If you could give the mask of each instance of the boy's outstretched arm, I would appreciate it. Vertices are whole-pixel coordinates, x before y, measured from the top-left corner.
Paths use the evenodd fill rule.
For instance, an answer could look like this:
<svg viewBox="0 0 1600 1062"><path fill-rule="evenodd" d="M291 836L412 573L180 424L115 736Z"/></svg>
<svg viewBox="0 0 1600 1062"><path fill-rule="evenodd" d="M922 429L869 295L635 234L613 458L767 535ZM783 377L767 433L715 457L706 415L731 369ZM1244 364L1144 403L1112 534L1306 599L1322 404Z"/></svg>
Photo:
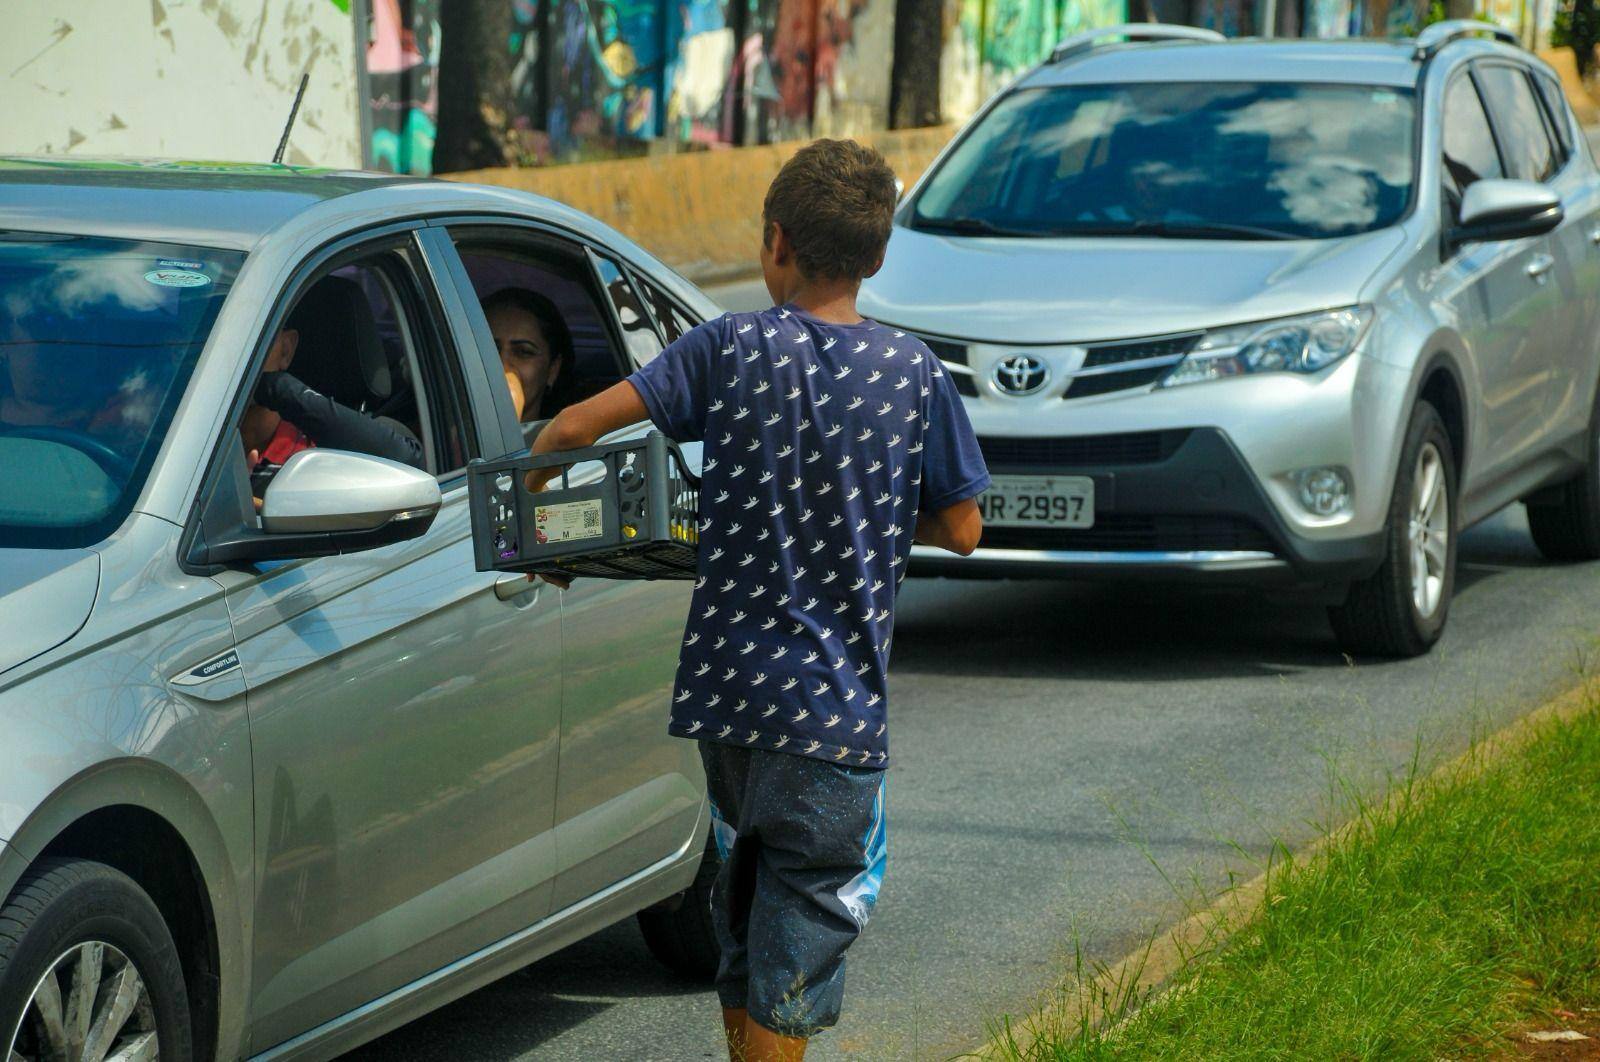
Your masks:
<svg viewBox="0 0 1600 1062"><path fill-rule="evenodd" d="M979 543L982 530L981 514L975 499L969 498L936 512L919 515L914 535L915 542L934 546L965 556L970 555Z"/></svg>
<svg viewBox="0 0 1600 1062"><path fill-rule="evenodd" d="M635 388L625 380L582 402L563 409L540 431L530 451L532 455L583 448L592 445L601 437L629 425L649 419L648 411ZM537 492L560 473L561 465L529 471L524 479L528 491Z"/></svg>

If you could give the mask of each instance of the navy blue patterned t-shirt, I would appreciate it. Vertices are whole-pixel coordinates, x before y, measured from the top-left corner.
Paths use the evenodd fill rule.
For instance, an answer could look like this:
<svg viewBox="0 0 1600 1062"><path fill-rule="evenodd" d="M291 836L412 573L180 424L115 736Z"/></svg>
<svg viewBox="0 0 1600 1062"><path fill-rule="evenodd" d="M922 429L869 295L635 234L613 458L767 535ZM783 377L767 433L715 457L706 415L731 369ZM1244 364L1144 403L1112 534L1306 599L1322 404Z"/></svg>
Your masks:
<svg viewBox="0 0 1600 1062"><path fill-rule="evenodd" d="M886 677L895 601L920 512L934 512L979 494L990 482L959 395L936 357L915 337L866 320L850 326L822 322L791 306L756 313L728 314L690 331L630 377L656 426L674 440L705 442L699 517L699 567L672 699L669 733L879 768L887 765Z"/></svg>

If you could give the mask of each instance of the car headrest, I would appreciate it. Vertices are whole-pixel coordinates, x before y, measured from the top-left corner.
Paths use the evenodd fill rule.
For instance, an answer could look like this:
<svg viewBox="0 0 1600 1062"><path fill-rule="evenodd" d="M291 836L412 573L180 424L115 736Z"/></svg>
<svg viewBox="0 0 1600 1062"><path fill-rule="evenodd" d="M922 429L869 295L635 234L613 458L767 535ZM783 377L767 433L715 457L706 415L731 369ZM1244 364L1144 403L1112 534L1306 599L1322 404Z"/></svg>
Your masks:
<svg viewBox="0 0 1600 1062"><path fill-rule="evenodd" d="M317 282L301 296L285 325L298 331L300 337L291 370L303 383L345 405L358 409L390 397L393 387L392 375L371 307L360 285L350 279L330 275Z"/></svg>

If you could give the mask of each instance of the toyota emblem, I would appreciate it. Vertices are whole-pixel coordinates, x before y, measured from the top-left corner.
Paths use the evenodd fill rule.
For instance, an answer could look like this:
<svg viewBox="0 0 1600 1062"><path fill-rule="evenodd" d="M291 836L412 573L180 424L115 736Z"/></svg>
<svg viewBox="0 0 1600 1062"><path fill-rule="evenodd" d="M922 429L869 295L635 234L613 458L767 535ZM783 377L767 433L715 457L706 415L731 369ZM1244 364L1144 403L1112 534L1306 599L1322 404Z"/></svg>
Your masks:
<svg viewBox="0 0 1600 1062"><path fill-rule="evenodd" d="M1045 386L1050 376L1049 366L1045 361L1032 355L1016 354L1002 359L996 366L994 377L998 388L1009 395L1022 396L1034 394Z"/></svg>

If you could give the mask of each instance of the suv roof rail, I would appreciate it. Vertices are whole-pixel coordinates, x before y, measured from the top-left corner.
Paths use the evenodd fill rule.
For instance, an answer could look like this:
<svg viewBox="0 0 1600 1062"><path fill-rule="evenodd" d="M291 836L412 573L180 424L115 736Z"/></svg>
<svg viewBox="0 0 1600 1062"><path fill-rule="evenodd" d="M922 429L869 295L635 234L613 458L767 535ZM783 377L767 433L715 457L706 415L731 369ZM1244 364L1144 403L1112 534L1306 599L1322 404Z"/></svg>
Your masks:
<svg viewBox="0 0 1600 1062"><path fill-rule="evenodd" d="M1103 42L1123 41L1130 42L1151 42L1173 40L1212 42L1226 41L1224 35L1214 30L1191 26L1159 23L1129 23L1098 28L1076 34L1057 44L1052 51L1049 62L1058 62L1077 54L1088 51Z"/></svg>
<svg viewBox="0 0 1600 1062"><path fill-rule="evenodd" d="M1485 33L1502 42L1516 46L1520 44L1518 37L1511 30L1493 23L1472 19L1458 19L1439 22L1426 27L1417 35L1414 58L1420 60L1430 58L1446 45L1458 39Z"/></svg>

